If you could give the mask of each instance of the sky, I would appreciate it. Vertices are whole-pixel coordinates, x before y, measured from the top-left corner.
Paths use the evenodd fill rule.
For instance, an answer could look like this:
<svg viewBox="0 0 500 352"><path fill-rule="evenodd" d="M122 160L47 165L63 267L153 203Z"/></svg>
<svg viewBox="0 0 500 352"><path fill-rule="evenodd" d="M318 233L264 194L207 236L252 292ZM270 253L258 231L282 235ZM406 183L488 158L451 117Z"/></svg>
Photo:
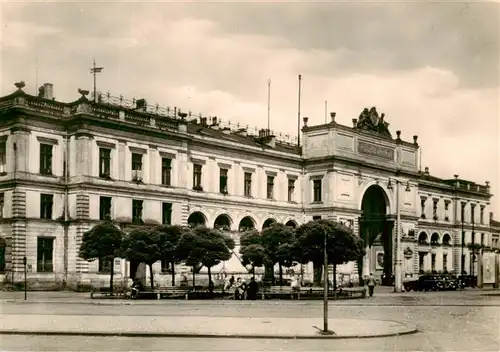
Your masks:
<svg viewBox="0 0 500 352"><path fill-rule="evenodd" d="M384 112L392 133L401 129L403 140L412 141L412 135L418 135L422 153L422 167L428 166L433 176L451 178L457 173L461 178L483 184L487 179L492 185L492 209L500 220L500 204L499 27L500 3L491 1L459 2L388 1L382 2L223 2L74 2L36 2L1 3L0 64L1 96L14 91L13 83L24 79L28 93L36 94L38 85L48 82L53 83L56 100L73 101L79 97L78 88L92 90L92 77L89 72L94 57L104 69L97 79L98 90L127 98L145 98L149 103L179 107L184 110L263 128L267 127L267 104L268 80L271 79L271 129L282 133L297 134L297 116L298 74L302 75L301 115L309 117L309 125L324 123L326 100L328 112L336 111L336 121L349 126L365 107L376 106L379 112Z"/></svg>

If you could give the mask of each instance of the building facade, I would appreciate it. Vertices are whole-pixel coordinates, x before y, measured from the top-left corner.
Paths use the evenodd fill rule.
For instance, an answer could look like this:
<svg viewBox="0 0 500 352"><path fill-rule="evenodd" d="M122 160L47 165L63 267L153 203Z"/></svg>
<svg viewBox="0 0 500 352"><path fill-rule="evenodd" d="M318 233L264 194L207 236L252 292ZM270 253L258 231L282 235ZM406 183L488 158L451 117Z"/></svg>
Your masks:
<svg viewBox="0 0 500 352"><path fill-rule="evenodd" d="M470 242L491 245L490 215L490 191L488 183L481 185L458 178L442 179L431 176L428 169L420 171L420 151L416 136L409 142L403 140L399 130L393 138L383 114L379 115L375 108L364 110L351 126L338 125L332 112L330 123L309 127L305 117L301 137L301 145L275 136L267 130L253 132L245 128L225 125L216 118L196 117L175 108L167 109L151 106L142 98L131 102L105 95L92 102L86 96L88 92L80 90L81 97L73 103L58 102L52 97L52 84L44 84L38 97L23 92L24 83L20 82L13 94L0 98L0 268L3 282L24 282L24 256L30 286L73 287L99 277L107 277L108 264L97 261L89 263L77 257L83 233L100 221L111 218L126 232L137 227L157 224L204 225L228 231L235 238L237 245L233 258L216 270L240 273L245 271L238 259L239 232L252 228L261 229L275 222L296 226L313 219L323 218L344 222L366 241L367 254L360 269L353 263L343 266L340 271L391 275L394 271L397 233L401 234L401 257L404 276L411 277L427 271L472 272L475 264L468 260ZM117 281L130 275L129 264L117 258L115 266ZM160 275L168 269L157 263L155 269L157 281L168 280L169 275Z"/></svg>

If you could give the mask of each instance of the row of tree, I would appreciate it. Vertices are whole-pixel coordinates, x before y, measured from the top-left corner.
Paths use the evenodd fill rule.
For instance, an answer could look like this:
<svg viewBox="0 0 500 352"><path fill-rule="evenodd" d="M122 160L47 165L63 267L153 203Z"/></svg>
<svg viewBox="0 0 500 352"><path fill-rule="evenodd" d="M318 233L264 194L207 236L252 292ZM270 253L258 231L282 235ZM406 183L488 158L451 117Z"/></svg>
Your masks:
<svg viewBox="0 0 500 352"><path fill-rule="evenodd" d="M110 280L110 290L113 291L114 258L123 258L135 263L144 263L149 267L151 288L154 288L153 264L160 261L170 264L173 284L175 286L175 264L183 263L193 268L193 287L195 283L195 275L203 266L208 269L209 280L211 280L211 268L231 258L235 244L234 240L226 233L211 228L201 227L190 228L172 225L136 229L126 234L111 222L97 224L83 235L79 256L87 261L102 260L111 261ZM354 260L361 261L364 254L363 242L348 228L339 223L327 220L315 220L302 225L295 229L276 223L260 232L253 229L242 234L240 251L242 264L255 274L255 267L265 267L265 278L275 283L274 268L277 263L279 267L279 282L282 282L284 268L312 262L314 267L314 284L320 285L323 266L324 239L327 235L327 251L329 264L333 265L335 279L336 266Z"/></svg>

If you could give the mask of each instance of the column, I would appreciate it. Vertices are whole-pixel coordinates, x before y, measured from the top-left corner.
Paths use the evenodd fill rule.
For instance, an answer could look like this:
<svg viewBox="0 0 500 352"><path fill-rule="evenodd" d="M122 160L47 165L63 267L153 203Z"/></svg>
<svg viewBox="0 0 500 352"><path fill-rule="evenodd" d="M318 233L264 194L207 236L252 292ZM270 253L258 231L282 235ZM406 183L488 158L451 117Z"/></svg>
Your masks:
<svg viewBox="0 0 500 352"><path fill-rule="evenodd" d="M12 150L14 150L12 170L16 171L27 172L34 172L38 173L38 170L30 170L30 131L27 127L21 126L11 127L12 141ZM15 149L13 148L15 143Z"/></svg>
<svg viewBox="0 0 500 352"><path fill-rule="evenodd" d="M122 140L119 140L118 151L118 179L121 180L125 180L126 178L126 174L125 172L127 163L126 162L126 141Z"/></svg>

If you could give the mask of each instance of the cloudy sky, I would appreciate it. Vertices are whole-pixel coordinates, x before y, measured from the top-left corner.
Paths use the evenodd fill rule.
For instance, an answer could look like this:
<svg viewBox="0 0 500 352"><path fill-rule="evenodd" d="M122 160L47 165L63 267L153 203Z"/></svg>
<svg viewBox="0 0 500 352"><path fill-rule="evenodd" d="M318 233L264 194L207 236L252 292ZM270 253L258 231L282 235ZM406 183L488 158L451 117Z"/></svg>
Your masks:
<svg viewBox="0 0 500 352"><path fill-rule="evenodd" d="M92 76L88 73L94 57L104 69L98 80L98 90L128 97L144 97L151 103L174 106L253 126L265 127L267 123L267 80L271 78L271 128L284 133L296 133L297 99L297 74L302 74L302 116L310 116L310 125L324 122L324 102L328 100L328 111L336 111L338 122L350 125L364 107L376 106L380 112L385 112L392 131L402 130L402 137L408 141L417 133L423 152L423 166L428 166L434 176L449 178L456 174L479 183L491 180L493 193L500 193L499 58L499 4L492 2L403 2L365 3L342 2L303 3L291 2L137 3L81 1L77 2L1 4L1 95L12 93L14 81L25 80L29 91L36 93L36 63L38 58L38 83L52 82L57 100L70 101L77 99L77 88L92 89ZM500 196L495 196L492 208L500 219Z"/></svg>

